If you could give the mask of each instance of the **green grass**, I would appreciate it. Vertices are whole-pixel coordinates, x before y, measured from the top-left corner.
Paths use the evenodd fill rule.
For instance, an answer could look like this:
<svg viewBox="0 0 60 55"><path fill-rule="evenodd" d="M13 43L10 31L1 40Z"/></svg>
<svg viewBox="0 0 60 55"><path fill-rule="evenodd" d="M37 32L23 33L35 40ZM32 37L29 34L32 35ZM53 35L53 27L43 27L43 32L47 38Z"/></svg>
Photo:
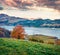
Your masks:
<svg viewBox="0 0 60 55"><path fill-rule="evenodd" d="M44 44L37 42L28 41L24 40L12 39L8 38L10 39L6 38L0 38L0 55L60 55L60 46L56 45Z"/></svg>

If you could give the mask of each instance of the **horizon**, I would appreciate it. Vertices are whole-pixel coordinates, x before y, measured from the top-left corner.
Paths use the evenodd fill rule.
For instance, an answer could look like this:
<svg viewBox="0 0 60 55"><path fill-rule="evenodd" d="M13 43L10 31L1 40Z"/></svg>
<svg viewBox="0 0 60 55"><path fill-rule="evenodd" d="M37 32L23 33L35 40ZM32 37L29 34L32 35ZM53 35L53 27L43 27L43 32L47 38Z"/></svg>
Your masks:
<svg viewBox="0 0 60 55"><path fill-rule="evenodd" d="M7 14L1 13L0 15L6 15L10 17L21 18L22 19L33 20L35 20L40 19L45 20L49 18L44 19L39 17L40 18L34 18L36 19L32 18L28 19L28 18L19 17L13 16L11 14L11 16ZM60 20L58 19L48 19L51 20Z"/></svg>
<svg viewBox="0 0 60 55"><path fill-rule="evenodd" d="M48 19L46 18L54 20L55 19L60 19L60 13L54 10L53 9L47 12L45 11L48 11L43 9L43 11L41 10L42 11L38 10L30 10L24 11L20 10L16 9L18 10L0 10L0 14L3 14L1 13L6 14L8 14L6 15L12 16L24 18L31 19L31 18L38 19L36 18ZM17 11L17 12L16 13L16 11Z"/></svg>

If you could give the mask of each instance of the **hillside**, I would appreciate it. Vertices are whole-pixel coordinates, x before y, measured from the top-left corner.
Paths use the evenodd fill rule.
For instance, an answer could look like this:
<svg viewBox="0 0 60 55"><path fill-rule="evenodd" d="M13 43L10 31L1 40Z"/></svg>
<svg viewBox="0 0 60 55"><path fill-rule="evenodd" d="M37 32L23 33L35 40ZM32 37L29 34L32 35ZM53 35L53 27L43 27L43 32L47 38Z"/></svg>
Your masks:
<svg viewBox="0 0 60 55"><path fill-rule="evenodd" d="M60 19L51 20L49 19L44 19L40 18L33 20L29 20L26 18L21 18L17 17L9 16L5 14L0 14L0 26L3 25L14 26L19 25L31 27L33 26L34 27L43 27L56 28L60 28Z"/></svg>
<svg viewBox="0 0 60 55"><path fill-rule="evenodd" d="M3 28L0 28L0 38L7 38L5 37L9 38L10 36L10 31Z"/></svg>
<svg viewBox="0 0 60 55"><path fill-rule="evenodd" d="M3 55L60 55L60 46L55 45L43 44L41 43L28 41L24 40L12 39L4 38L0 38L0 54Z"/></svg>

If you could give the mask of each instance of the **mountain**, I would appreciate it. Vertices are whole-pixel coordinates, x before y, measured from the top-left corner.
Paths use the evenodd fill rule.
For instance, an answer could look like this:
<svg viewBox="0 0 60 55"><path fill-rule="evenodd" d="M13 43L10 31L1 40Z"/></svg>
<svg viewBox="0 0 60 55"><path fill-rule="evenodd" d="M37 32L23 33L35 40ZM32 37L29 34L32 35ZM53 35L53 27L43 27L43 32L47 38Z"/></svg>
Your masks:
<svg viewBox="0 0 60 55"><path fill-rule="evenodd" d="M53 27L56 28L54 27L59 28L60 28L60 19L51 20L49 19L44 19L40 18L32 20L29 20L25 18L21 18L12 16L9 16L5 14L0 14L0 26L3 25L14 26L19 25L31 27L33 26L34 27L51 27L49 28Z"/></svg>
<svg viewBox="0 0 60 55"><path fill-rule="evenodd" d="M50 7L51 8L60 10L60 0L0 0L0 4L4 5L5 7L5 5L13 7L26 9L27 8L33 6L38 6L41 7L39 6L45 7L43 6Z"/></svg>

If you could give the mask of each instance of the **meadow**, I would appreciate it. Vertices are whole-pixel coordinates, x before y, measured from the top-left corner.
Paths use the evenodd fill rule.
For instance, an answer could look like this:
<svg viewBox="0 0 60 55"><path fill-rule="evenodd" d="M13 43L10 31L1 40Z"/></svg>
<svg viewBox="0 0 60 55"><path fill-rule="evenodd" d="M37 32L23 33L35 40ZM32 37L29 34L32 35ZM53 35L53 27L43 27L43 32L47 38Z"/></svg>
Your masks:
<svg viewBox="0 0 60 55"><path fill-rule="evenodd" d="M43 43L50 44L56 44L56 42L57 38L55 37L43 35L28 35L27 38L31 41Z"/></svg>
<svg viewBox="0 0 60 55"><path fill-rule="evenodd" d="M43 43L36 42L25 40L18 39L8 38L0 38L0 55L60 55L60 46L59 45L55 45Z"/></svg>

